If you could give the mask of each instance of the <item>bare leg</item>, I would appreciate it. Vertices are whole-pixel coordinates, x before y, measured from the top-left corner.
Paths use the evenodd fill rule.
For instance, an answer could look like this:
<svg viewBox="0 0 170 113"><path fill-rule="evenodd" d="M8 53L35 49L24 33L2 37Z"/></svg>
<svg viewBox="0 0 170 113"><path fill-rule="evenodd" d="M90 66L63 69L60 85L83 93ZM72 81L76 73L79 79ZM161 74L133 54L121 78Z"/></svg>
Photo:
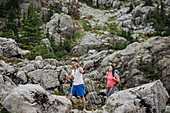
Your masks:
<svg viewBox="0 0 170 113"><path fill-rule="evenodd" d="M83 108L84 110L86 106L85 97L84 96L81 97L83 104Z"/></svg>
<svg viewBox="0 0 170 113"><path fill-rule="evenodd" d="M73 94L70 93L67 98L70 100L73 95Z"/></svg>

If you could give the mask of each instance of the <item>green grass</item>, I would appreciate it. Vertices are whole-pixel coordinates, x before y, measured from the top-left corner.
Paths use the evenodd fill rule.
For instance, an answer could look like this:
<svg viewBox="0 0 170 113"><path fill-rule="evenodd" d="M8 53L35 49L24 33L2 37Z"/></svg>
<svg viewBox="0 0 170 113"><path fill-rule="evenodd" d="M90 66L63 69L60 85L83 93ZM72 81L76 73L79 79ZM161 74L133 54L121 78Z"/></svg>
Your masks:
<svg viewBox="0 0 170 113"><path fill-rule="evenodd" d="M144 84L149 82L149 80L145 78L143 79L139 79L138 82L139 80L139 84Z"/></svg>
<svg viewBox="0 0 170 113"><path fill-rule="evenodd" d="M99 52L104 50L104 49L103 45L100 45L100 47L96 49L95 50Z"/></svg>
<svg viewBox="0 0 170 113"><path fill-rule="evenodd" d="M11 113L5 108L3 108L0 112L1 113Z"/></svg>
<svg viewBox="0 0 170 113"><path fill-rule="evenodd" d="M111 35L115 35L120 34L121 31L119 30L116 24L112 24L104 23L107 25L103 27L97 26L95 26L92 31L93 32L97 34L104 34L100 32L99 31L99 30L106 31L110 33Z"/></svg>
<svg viewBox="0 0 170 113"><path fill-rule="evenodd" d="M84 31L81 29L76 29L74 32L73 36L73 40L77 40L78 39L84 35Z"/></svg>
<svg viewBox="0 0 170 113"><path fill-rule="evenodd" d="M121 45L120 43L116 42L116 43L112 45L112 49L116 50L120 50L125 49L128 45L128 43L125 43Z"/></svg>
<svg viewBox="0 0 170 113"><path fill-rule="evenodd" d="M144 13L139 10L135 13L134 17L139 17L144 14Z"/></svg>
<svg viewBox="0 0 170 113"><path fill-rule="evenodd" d="M108 21L114 21L115 19L115 17L113 16L111 17L110 18L109 16Z"/></svg>
<svg viewBox="0 0 170 113"><path fill-rule="evenodd" d="M111 54L116 51L114 50L110 51L108 51L108 54Z"/></svg>
<svg viewBox="0 0 170 113"><path fill-rule="evenodd" d="M65 96L64 92L63 92L59 90L59 91L54 93L55 95L64 96Z"/></svg>
<svg viewBox="0 0 170 113"><path fill-rule="evenodd" d="M104 82L101 84L105 87L108 85L106 84L108 83Z"/></svg>
<svg viewBox="0 0 170 113"><path fill-rule="evenodd" d="M110 30L109 29L110 34L114 35L118 35L120 33L118 32L122 32L118 29L118 25L114 24L108 24L108 26Z"/></svg>
<svg viewBox="0 0 170 113"><path fill-rule="evenodd" d="M73 54L71 53L70 57L79 57L83 55L87 54L87 52L77 52Z"/></svg>
<svg viewBox="0 0 170 113"><path fill-rule="evenodd" d="M151 37L149 37L141 33L139 33L139 37L140 35L143 39L147 40Z"/></svg>
<svg viewBox="0 0 170 113"><path fill-rule="evenodd" d="M89 31L93 28L92 27L88 20L82 19L80 19L79 22L83 27L85 31Z"/></svg>
<svg viewBox="0 0 170 113"><path fill-rule="evenodd" d="M137 68L144 73L144 79L143 80L139 80L140 83L146 83L150 81L148 80L155 80L159 78L158 75L157 69L156 71L155 68L153 66L152 62L145 61L141 60L139 63Z"/></svg>
<svg viewBox="0 0 170 113"><path fill-rule="evenodd" d="M96 30L100 30L107 31L107 28L105 27L96 26L92 29Z"/></svg>
<svg viewBox="0 0 170 113"><path fill-rule="evenodd" d="M107 27L106 26L102 27L98 26L94 26L93 30L91 31L97 34L104 34L98 30L106 31L109 31Z"/></svg>
<svg viewBox="0 0 170 113"><path fill-rule="evenodd" d="M16 58L9 58L11 59L0 56L0 60L2 60L6 62L7 63L16 64L20 62L22 61Z"/></svg>

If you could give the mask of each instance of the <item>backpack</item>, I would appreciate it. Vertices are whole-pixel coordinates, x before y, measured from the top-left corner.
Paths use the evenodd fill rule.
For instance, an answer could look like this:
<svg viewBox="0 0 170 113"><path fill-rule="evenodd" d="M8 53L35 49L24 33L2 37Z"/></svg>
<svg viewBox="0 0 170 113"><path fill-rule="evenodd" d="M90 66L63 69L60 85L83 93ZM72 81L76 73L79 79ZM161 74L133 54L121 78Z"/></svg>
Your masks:
<svg viewBox="0 0 170 113"><path fill-rule="evenodd" d="M115 73L114 71L113 78L116 71L117 75L118 74L119 77L119 71L115 69ZM116 87L119 83L120 82L116 82L116 80L114 86ZM108 77L108 72L107 75Z"/></svg>

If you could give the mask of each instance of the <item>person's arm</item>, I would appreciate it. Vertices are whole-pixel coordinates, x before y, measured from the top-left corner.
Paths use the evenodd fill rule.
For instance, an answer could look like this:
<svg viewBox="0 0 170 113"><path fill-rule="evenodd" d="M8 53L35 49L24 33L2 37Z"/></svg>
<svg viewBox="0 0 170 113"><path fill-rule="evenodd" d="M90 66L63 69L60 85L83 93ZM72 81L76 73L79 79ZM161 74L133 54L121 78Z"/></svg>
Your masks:
<svg viewBox="0 0 170 113"><path fill-rule="evenodd" d="M83 68L79 67L79 72L83 74L84 73Z"/></svg>
<svg viewBox="0 0 170 113"><path fill-rule="evenodd" d="M70 76L66 75L63 71L63 76L65 76L70 79L73 79L73 75Z"/></svg>
<svg viewBox="0 0 170 113"><path fill-rule="evenodd" d="M106 74L105 78L107 79L108 73L110 72L106 72Z"/></svg>
<svg viewBox="0 0 170 113"><path fill-rule="evenodd" d="M120 80L118 75L115 77L113 77L113 80L120 83Z"/></svg>

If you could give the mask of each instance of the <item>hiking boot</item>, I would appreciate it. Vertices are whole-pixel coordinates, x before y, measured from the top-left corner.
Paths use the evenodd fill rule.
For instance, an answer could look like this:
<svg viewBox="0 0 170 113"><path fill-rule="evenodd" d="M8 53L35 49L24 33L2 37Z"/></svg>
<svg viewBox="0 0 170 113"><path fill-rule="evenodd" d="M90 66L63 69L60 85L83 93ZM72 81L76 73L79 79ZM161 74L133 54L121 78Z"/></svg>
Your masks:
<svg viewBox="0 0 170 113"><path fill-rule="evenodd" d="M90 113L92 112L85 110L87 109L83 109L83 113Z"/></svg>
<svg viewBox="0 0 170 113"><path fill-rule="evenodd" d="M87 113L87 110L85 109L83 109L83 113Z"/></svg>

